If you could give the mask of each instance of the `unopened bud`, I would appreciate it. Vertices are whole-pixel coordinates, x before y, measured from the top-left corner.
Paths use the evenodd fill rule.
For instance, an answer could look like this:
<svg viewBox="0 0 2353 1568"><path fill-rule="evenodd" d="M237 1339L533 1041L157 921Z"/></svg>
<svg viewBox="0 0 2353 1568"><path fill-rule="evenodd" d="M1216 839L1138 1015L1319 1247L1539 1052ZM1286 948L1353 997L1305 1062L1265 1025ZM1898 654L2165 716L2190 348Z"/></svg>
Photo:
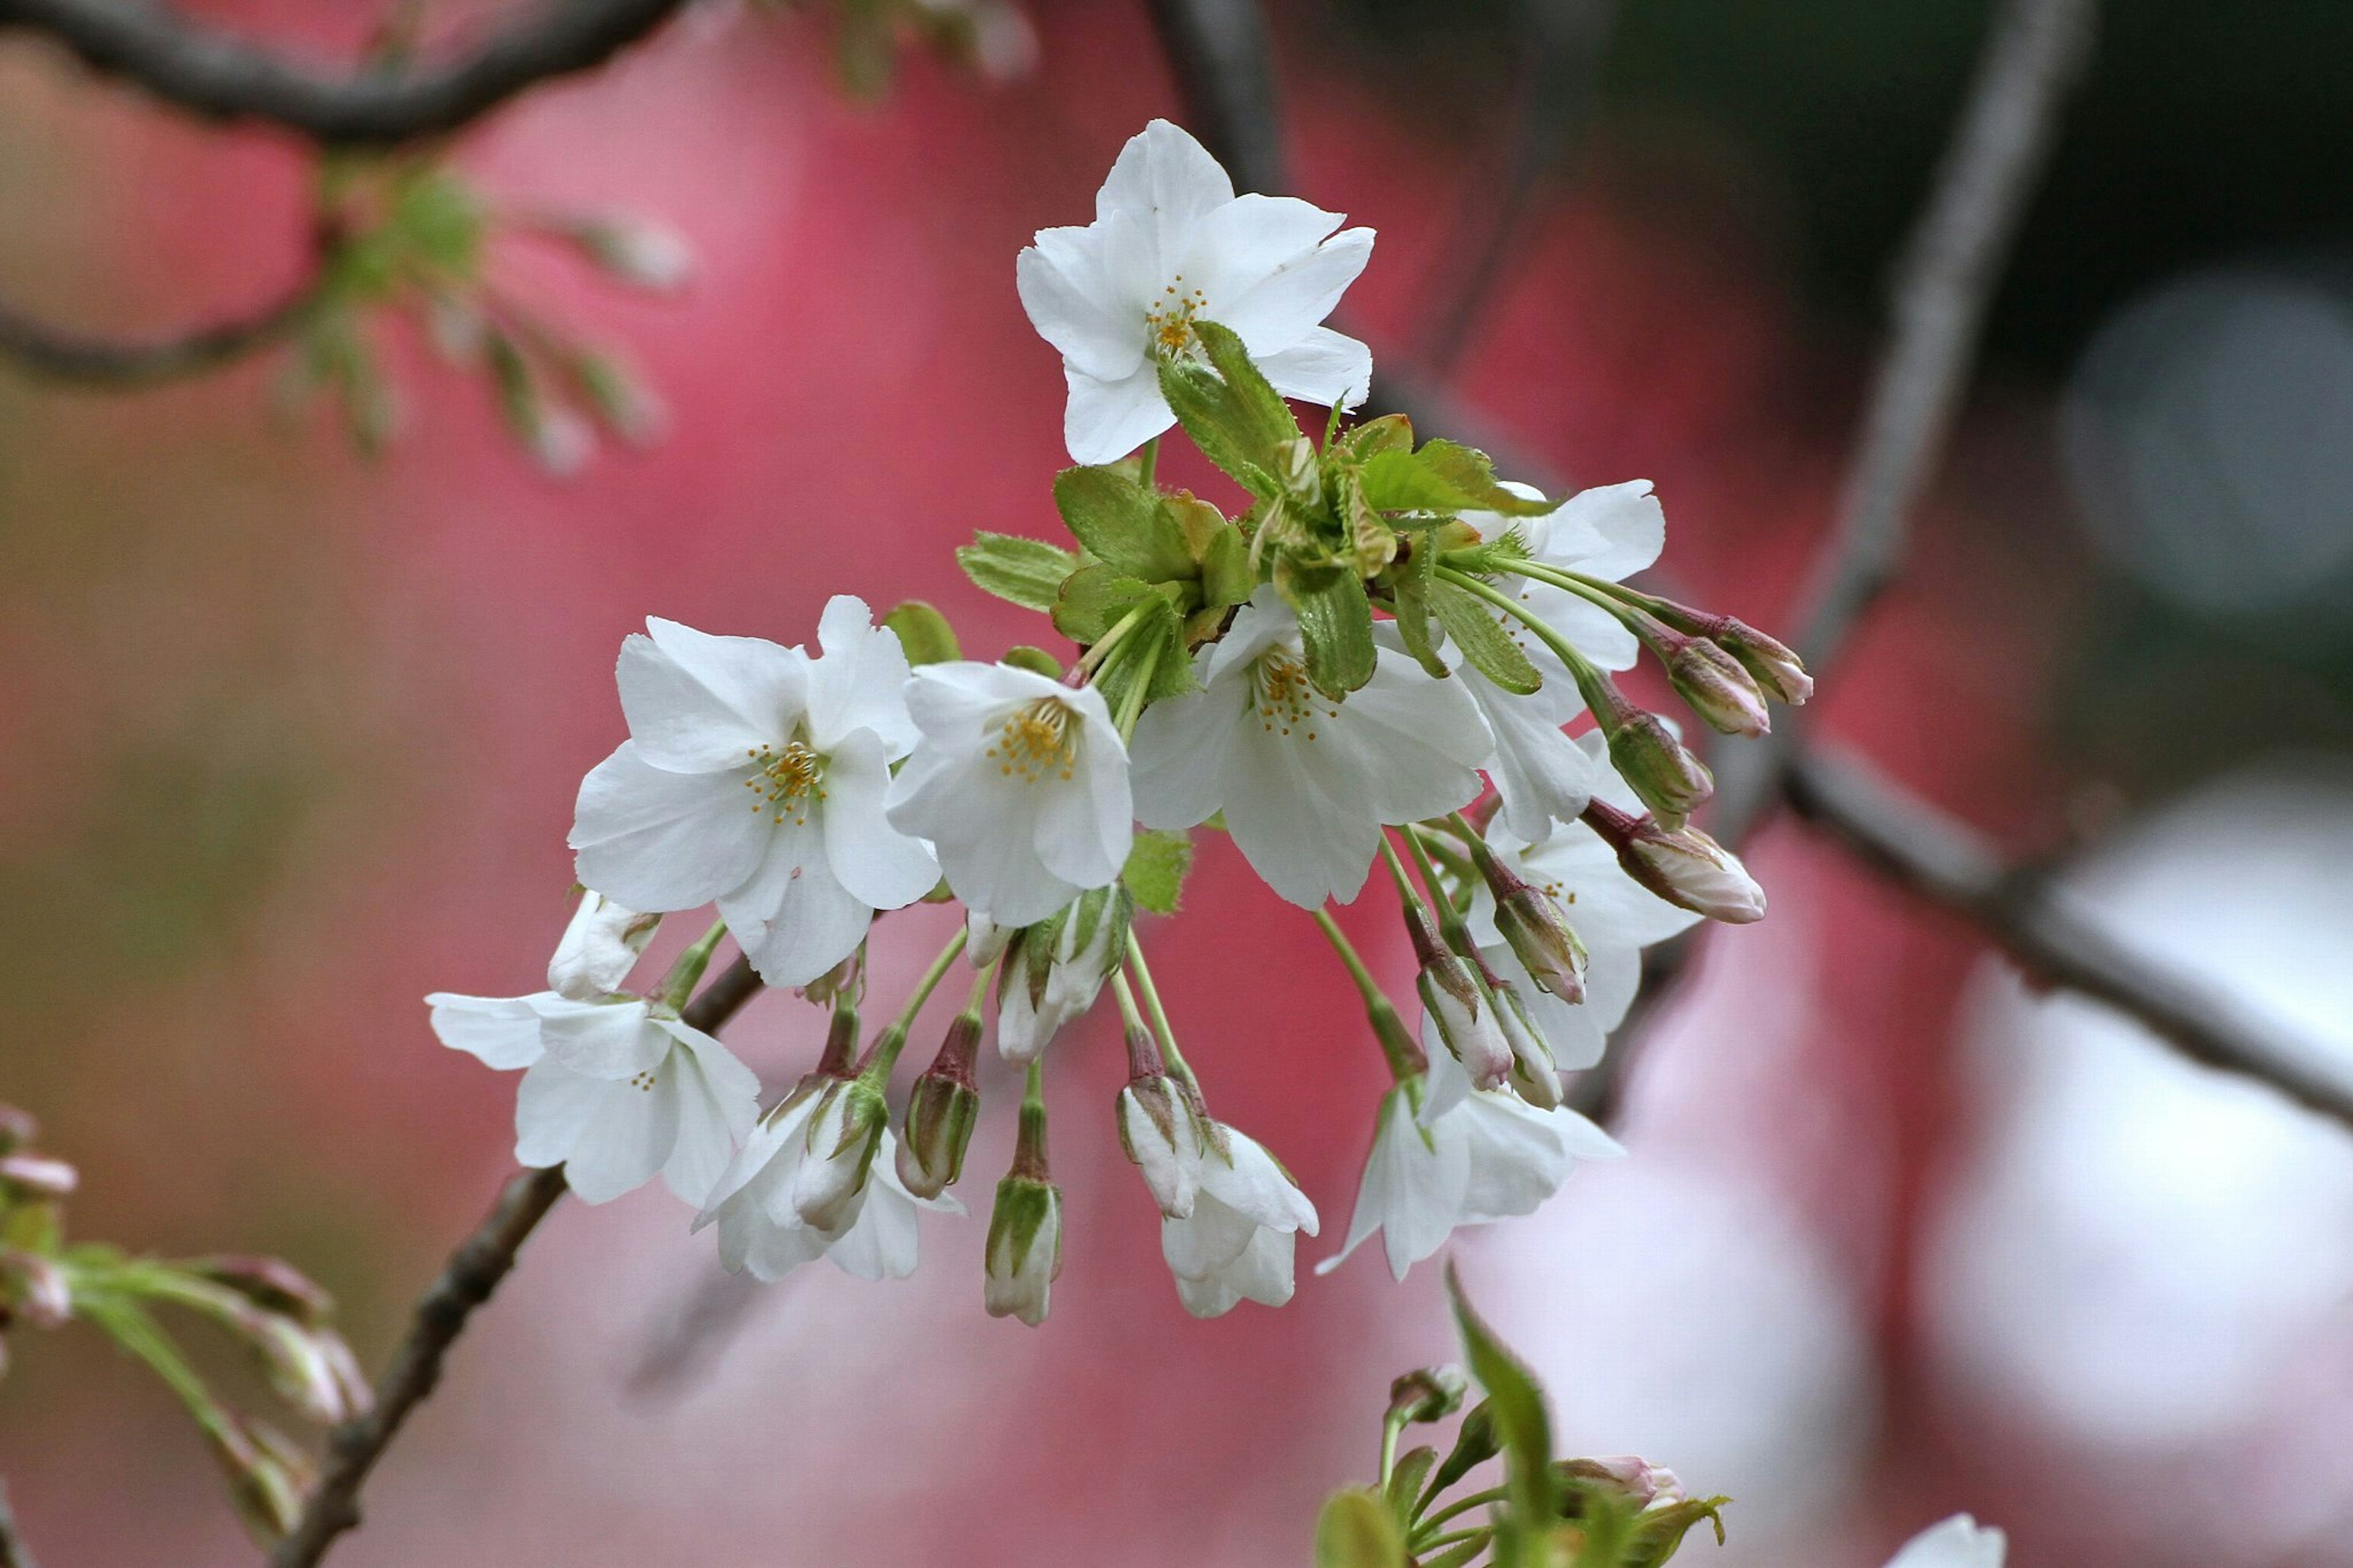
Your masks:
<svg viewBox="0 0 2353 1568"><path fill-rule="evenodd" d="M329 1320L334 1308L330 1293L290 1264L271 1257L216 1256L195 1260L185 1267L189 1274L234 1289L261 1309L288 1317L309 1328L322 1327Z"/></svg>
<svg viewBox="0 0 2353 1568"><path fill-rule="evenodd" d="M997 960L1021 928L1002 926L979 910L968 910L966 921L967 935L965 955L972 967L981 968Z"/></svg>
<svg viewBox="0 0 2353 1568"><path fill-rule="evenodd" d="M1461 1368L1450 1363L1415 1370L1392 1381L1389 1416L1409 1423L1432 1423L1444 1419L1460 1408L1468 1392L1469 1380Z"/></svg>
<svg viewBox="0 0 2353 1568"><path fill-rule="evenodd" d="M1699 830L1687 827L1669 830L1649 818L1637 818L1596 799L1582 817L1615 851L1621 868L1638 883L1661 899L1707 918L1727 923L1749 923L1763 919L1767 908L1765 893L1736 855Z"/></svg>
<svg viewBox="0 0 2353 1568"><path fill-rule="evenodd" d="M577 389L599 421L630 445L642 447L658 442L668 423L667 408L638 372L612 353L581 349L572 355L568 367Z"/></svg>
<svg viewBox="0 0 2353 1568"><path fill-rule="evenodd" d="M956 1016L934 1062L914 1082L894 1161L901 1184L918 1197L933 1199L958 1180L980 1103L973 1070L983 1024L977 1014L968 1012Z"/></svg>
<svg viewBox="0 0 2353 1568"><path fill-rule="evenodd" d="M1769 731L1770 719L1765 698L1754 679L1736 658L1708 638L1683 638L1665 662L1671 686L1704 721L1719 732L1757 738Z"/></svg>
<svg viewBox="0 0 2353 1568"><path fill-rule="evenodd" d="M838 1234L854 1221L889 1111L881 1089L862 1080L835 1080L827 1084L807 1131L807 1154L796 1173L792 1202L802 1221L818 1233Z"/></svg>
<svg viewBox="0 0 2353 1568"><path fill-rule="evenodd" d="M550 988L569 1000L593 1003L619 990L659 925L661 915L634 912L594 891L585 892L550 962L547 977Z"/></svg>
<svg viewBox="0 0 2353 1568"><path fill-rule="evenodd" d="M1613 767L1662 824L1680 828L1693 812L1713 796L1714 784L1711 774L1655 714L1631 708L1614 716L1607 744Z"/></svg>
<svg viewBox="0 0 2353 1568"><path fill-rule="evenodd" d="M1495 900L1495 925L1516 957L1538 986L1573 1005L1584 1000L1588 952L1556 900L1514 872L1481 841L1474 841L1472 855Z"/></svg>
<svg viewBox="0 0 2353 1568"><path fill-rule="evenodd" d="M1793 706L1804 704L1813 693L1814 682L1797 653L1782 643L1733 617L1725 617L1715 634L1715 640L1739 662L1763 690L1776 700Z"/></svg>
<svg viewBox="0 0 2353 1568"><path fill-rule="evenodd" d="M294 1528L312 1480L311 1465L299 1450L264 1425L224 1413L203 1426L208 1447L227 1479L232 1504L256 1541L265 1546L272 1545Z"/></svg>
<svg viewBox="0 0 2353 1568"><path fill-rule="evenodd" d="M27 1250L0 1247L0 1322L13 1313L38 1328L50 1329L60 1325L72 1317L73 1302L70 1284L65 1273L52 1258Z"/></svg>
<svg viewBox="0 0 2353 1568"><path fill-rule="evenodd" d="M684 287L694 274L695 261L691 247L678 231L635 216L615 215L582 222L572 230L574 237L593 261L619 280L655 292L673 292Z"/></svg>
<svg viewBox="0 0 2353 1568"><path fill-rule="evenodd" d="M1170 1077L1157 1072L1134 1078L1121 1090L1116 1102L1118 1131L1124 1152L1140 1171L1160 1211L1168 1218L1187 1219L1195 1210L1203 1151L1198 1129L1187 1097Z"/></svg>
<svg viewBox="0 0 2353 1568"><path fill-rule="evenodd" d="M1123 952L1133 906L1124 889L1114 886L1084 894L1047 922L1029 928L1001 982L997 1037L998 1052L1008 1060L1024 1063L1033 1060L1060 1028L1091 1009Z"/></svg>
<svg viewBox="0 0 2353 1568"><path fill-rule="evenodd" d="M1061 1194L1053 1183L1015 1173L998 1183L986 1247L984 1302L989 1316L1013 1316L1030 1327L1042 1323L1049 1311L1051 1283L1060 1271Z"/></svg>
<svg viewBox="0 0 2353 1568"><path fill-rule="evenodd" d="M0 1156L0 1184L37 1199L59 1199L71 1194L78 1186L78 1172L72 1164L57 1158L20 1151Z"/></svg>
<svg viewBox="0 0 2353 1568"><path fill-rule="evenodd" d="M1486 1005L1471 968L1459 957L1440 946L1419 908L1408 908L1407 919L1421 964L1416 984L1427 1013L1450 1052L1461 1061L1475 1088L1498 1089L1509 1079L1514 1058L1491 1007Z"/></svg>
<svg viewBox="0 0 2353 1568"><path fill-rule="evenodd" d="M373 1394L347 1343L332 1331L308 1329L290 1319L258 1310L236 1325L260 1356L267 1379L281 1398L321 1425L336 1425L365 1412L372 1406Z"/></svg>
<svg viewBox="0 0 2353 1568"><path fill-rule="evenodd" d="M1542 1110L1555 1110L1561 1101L1558 1067L1546 1040L1512 983L1490 973L1487 977L1496 1019L1514 1058L1513 1081L1523 1098Z"/></svg>
<svg viewBox="0 0 2353 1568"><path fill-rule="evenodd" d="M1687 1494L1673 1470L1653 1465L1638 1456L1620 1456L1601 1458L1585 1458L1565 1461L1559 1468L1563 1476L1609 1489L1641 1508L1670 1506L1683 1500Z"/></svg>

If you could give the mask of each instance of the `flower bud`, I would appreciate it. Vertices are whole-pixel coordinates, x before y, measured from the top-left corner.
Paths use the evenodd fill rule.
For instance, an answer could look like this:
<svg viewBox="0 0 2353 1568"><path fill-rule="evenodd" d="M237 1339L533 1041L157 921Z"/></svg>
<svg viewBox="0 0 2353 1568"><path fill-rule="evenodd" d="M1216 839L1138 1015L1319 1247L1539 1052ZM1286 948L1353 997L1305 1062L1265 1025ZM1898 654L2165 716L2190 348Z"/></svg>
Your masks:
<svg viewBox="0 0 2353 1568"><path fill-rule="evenodd" d="M580 223L572 231L576 241L594 262L620 281L655 292L673 292L684 287L692 277L696 264L691 247L678 231L633 215L612 215Z"/></svg>
<svg viewBox="0 0 2353 1568"><path fill-rule="evenodd" d="M53 1259L32 1251L0 1247L0 1316L1 1323L13 1312L37 1328L56 1328L72 1318L73 1303L69 1279Z"/></svg>
<svg viewBox="0 0 2353 1568"><path fill-rule="evenodd" d="M1015 1173L998 1183L986 1247L984 1303L989 1316L1012 1316L1035 1328L1048 1314L1051 1284L1060 1268L1061 1194L1051 1182Z"/></svg>
<svg viewBox="0 0 2353 1568"><path fill-rule="evenodd" d="M792 1202L804 1223L816 1231L830 1235L844 1231L855 1219L889 1111L881 1089L862 1080L835 1080L827 1084L807 1131L807 1155L796 1173Z"/></svg>
<svg viewBox="0 0 2353 1568"><path fill-rule="evenodd" d="M1691 813L1712 797L1715 784L1707 769L1687 750L1657 716L1637 709L1615 716L1607 742L1612 765L1662 824L1681 827Z"/></svg>
<svg viewBox="0 0 2353 1568"><path fill-rule="evenodd" d="M276 1393L309 1418L322 1425L336 1425L365 1412L373 1405L373 1394L347 1343L332 1331L310 1329L277 1314L256 1310L233 1324L259 1354L266 1377Z"/></svg>
<svg viewBox="0 0 2353 1568"><path fill-rule="evenodd" d="M16 1189L18 1194L37 1199L60 1199L72 1194L78 1186L78 1170L69 1163L51 1157L21 1151L0 1155L0 1186Z"/></svg>
<svg viewBox="0 0 2353 1568"><path fill-rule="evenodd" d="M1468 1377L1461 1367L1449 1363L1417 1370L1398 1377L1392 1384L1388 1415L1406 1423L1433 1423L1446 1418L1461 1407L1469 1388Z"/></svg>
<svg viewBox="0 0 2353 1568"><path fill-rule="evenodd" d="M1620 867L1634 880L1659 898L1705 917L1727 923L1749 923L1763 919L1767 907L1765 893L1733 853L1699 830L1687 827L1669 831L1649 818L1636 818L1599 800L1590 803L1583 818L1615 850Z"/></svg>
<svg viewBox="0 0 2353 1568"><path fill-rule="evenodd" d="M1584 1000L1588 952L1556 900L1519 877L1482 844L1476 844L1472 852L1496 901L1495 925L1535 984L1572 1005Z"/></svg>
<svg viewBox="0 0 2353 1568"><path fill-rule="evenodd" d="M1132 905L1124 889L1113 887L1085 893L1051 919L1028 930L1001 982L997 1037L999 1053L1008 1060L1025 1063L1034 1059L1060 1027L1091 1009L1124 950Z"/></svg>
<svg viewBox="0 0 2353 1568"><path fill-rule="evenodd" d="M1606 1458L1572 1459L1558 1467L1565 1477L1607 1488L1641 1508L1668 1506L1684 1500L1686 1492L1673 1470L1652 1465L1636 1455Z"/></svg>
<svg viewBox="0 0 2353 1568"><path fill-rule="evenodd" d="M966 921L967 934L965 955L973 968L983 968L998 958L1021 928L1000 925L980 911L968 910Z"/></svg>
<svg viewBox="0 0 2353 1568"><path fill-rule="evenodd" d="M1162 1215L1172 1219L1190 1218L1195 1209L1203 1147L1188 1099L1170 1077L1155 1072L1133 1078L1121 1090L1116 1102L1118 1134L1128 1159L1138 1167Z"/></svg>
<svg viewBox="0 0 2353 1568"><path fill-rule="evenodd" d="M592 1003L618 991L659 927L662 916L632 911L592 890L584 895L550 962L547 977L550 988L569 1000Z"/></svg>
<svg viewBox="0 0 2353 1568"><path fill-rule="evenodd" d="M311 1467L300 1451L266 1426L224 1413L202 1425L207 1446L228 1481L232 1504L257 1542L269 1547L290 1531L301 1518L303 1500L312 1482Z"/></svg>
<svg viewBox="0 0 2353 1568"><path fill-rule="evenodd" d="M1666 672L1672 687L1704 721L1719 732L1754 738L1767 734L1771 722L1763 692L1740 661L1707 637L1683 638L1666 660Z"/></svg>
<svg viewBox="0 0 2353 1568"><path fill-rule="evenodd" d="M1778 640L1736 619L1726 616L1714 634L1715 642L1733 656L1769 697L1793 706L1804 704L1813 693L1814 682L1796 652Z"/></svg>
<svg viewBox="0 0 2353 1568"><path fill-rule="evenodd" d="M290 1264L271 1257L216 1256L194 1260L185 1266L186 1272L238 1292L262 1310L281 1314L310 1329L325 1326L334 1308L330 1294Z"/></svg>
<svg viewBox="0 0 2353 1568"><path fill-rule="evenodd" d="M960 1178L961 1167L976 1118L979 1100L973 1070L983 1023L977 1013L959 1014L933 1064L914 1082L894 1161L901 1184L918 1197L933 1199Z"/></svg>
<svg viewBox="0 0 2353 1568"><path fill-rule="evenodd" d="M1559 1068L1548 1045L1514 986L1489 972L1487 978L1498 1024L1515 1061L1511 1079L1524 1099L1544 1110L1556 1108L1561 1100Z"/></svg>
<svg viewBox="0 0 2353 1568"><path fill-rule="evenodd" d="M1462 1064L1475 1088L1499 1088L1510 1076L1514 1058L1491 1007L1486 1005L1471 968L1459 957L1440 945L1425 914L1417 907L1409 907L1406 915L1421 966L1416 983L1424 1006L1448 1048Z"/></svg>

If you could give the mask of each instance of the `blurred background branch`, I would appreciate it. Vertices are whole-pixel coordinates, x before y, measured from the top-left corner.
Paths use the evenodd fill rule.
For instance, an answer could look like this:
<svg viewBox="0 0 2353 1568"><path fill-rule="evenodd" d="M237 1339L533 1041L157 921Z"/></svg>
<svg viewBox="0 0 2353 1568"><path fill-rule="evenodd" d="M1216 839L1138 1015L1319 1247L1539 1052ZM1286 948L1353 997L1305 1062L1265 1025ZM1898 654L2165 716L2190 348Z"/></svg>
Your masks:
<svg viewBox="0 0 2353 1568"><path fill-rule="evenodd" d="M22 370L58 381L104 389L131 389L208 373L297 334L317 298L316 282L307 282L284 298L251 314L202 327L177 337L140 341L117 340L50 327L0 300L0 354Z"/></svg>
<svg viewBox="0 0 2353 1568"><path fill-rule="evenodd" d="M20 1536L10 1507L5 1480L0 1480L0 1568L36 1568L35 1561Z"/></svg>

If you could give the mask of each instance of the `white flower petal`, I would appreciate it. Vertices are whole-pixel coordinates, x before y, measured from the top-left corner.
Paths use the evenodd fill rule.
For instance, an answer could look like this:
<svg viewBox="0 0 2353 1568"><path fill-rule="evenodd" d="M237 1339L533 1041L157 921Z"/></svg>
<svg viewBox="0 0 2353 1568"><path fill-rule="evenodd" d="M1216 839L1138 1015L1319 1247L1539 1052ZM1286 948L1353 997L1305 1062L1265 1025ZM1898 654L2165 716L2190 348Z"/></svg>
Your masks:
<svg viewBox="0 0 2353 1568"><path fill-rule="evenodd" d="M842 595L830 598L819 621L818 638L823 654L807 666L807 719L813 748L829 753L856 730L871 731L881 742L887 761L897 761L912 749L919 733L906 708L905 687L911 669L896 632L874 624L871 608L856 596Z"/></svg>
<svg viewBox="0 0 2353 1568"><path fill-rule="evenodd" d="M890 826L884 808L892 779L882 744L871 731L860 729L846 736L830 752L826 776L827 797L820 809L825 856L838 879L856 899L876 910L897 910L925 897L940 880L940 867L928 846Z"/></svg>
<svg viewBox="0 0 2353 1568"><path fill-rule="evenodd" d="M1107 236L1091 229L1069 227L1039 231L1032 247L1023 248L1017 258L1017 289L1024 309L1036 330L1074 368L1100 380L1121 381L1133 374L1145 359L1148 331L1140 304L1113 284L1104 250Z"/></svg>
<svg viewBox="0 0 2353 1568"><path fill-rule="evenodd" d="M648 1005L642 1001L586 1005L551 994L536 1002L543 1042L549 1056L570 1070L593 1079L621 1079L658 1068L670 1052L671 1038L649 1018Z"/></svg>
<svg viewBox="0 0 2353 1568"><path fill-rule="evenodd" d="M592 1205L607 1202L641 1186L662 1169L677 1142L681 1117L679 1078L674 1063L653 1074L650 1080L597 1081L595 1110L565 1162L566 1184L584 1201Z"/></svg>
<svg viewBox="0 0 2353 1568"><path fill-rule="evenodd" d="M1290 346L1257 360L1261 371L1282 395L1325 406L1355 407L1369 395L1373 368L1372 353L1366 344L1321 325L1310 329Z"/></svg>
<svg viewBox="0 0 2353 1568"><path fill-rule="evenodd" d="M805 703L803 655L760 638L714 636L655 617L648 621L649 636L627 637L616 669L621 701L640 756L656 766L680 772L702 772L741 765L749 751L785 740Z"/></svg>
<svg viewBox="0 0 2353 1568"><path fill-rule="evenodd" d="M487 998L437 992L427 996L432 1029L445 1046L471 1054L494 1069L525 1068L539 1059L543 1051L539 1030L539 1016L533 998Z"/></svg>
<svg viewBox="0 0 2353 1568"><path fill-rule="evenodd" d="M1118 380L1101 380L1068 363L1064 369L1068 392L1064 435L1066 447L1074 463L1097 465L1113 463L1175 425L1176 419L1161 392L1155 365L1147 362L1133 373Z"/></svg>
<svg viewBox="0 0 2353 1568"><path fill-rule="evenodd" d="M1221 805L1223 775L1230 764L1230 752L1241 731L1231 712L1235 692L1201 690L1155 701L1141 715L1132 742L1130 761L1136 818L1151 828L1187 828L1208 819Z"/></svg>
<svg viewBox="0 0 2353 1568"><path fill-rule="evenodd" d="M872 910L844 889L827 859L820 827L790 820L772 826L766 857L748 880L719 897L719 910L738 943L765 981L779 987L805 984L833 967L856 949L871 922Z"/></svg>
<svg viewBox="0 0 2353 1568"><path fill-rule="evenodd" d="M1171 274L1189 257L1189 232L1211 213L1235 198L1230 179L1213 156L1187 132L1164 119L1155 119L1125 143L1097 195L1096 209L1099 222L1123 215L1148 221L1159 273Z"/></svg>
<svg viewBox="0 0 2353 1568"><path fill-rule="evenodd" d="M2006 1537L2001 1530L1980 1526L1968 1514L1950 1517L1910 1540L1889 1563L1886 1568L2001 1568L2006 1556Z"/></svg>
<svg viewBox="0 0 2353 1568"><path fill-rule="evenodd" d="M1586 489L1572 497L1549 516L1550 536L1542 552L1542 558L1573 572L1618 582L1654 563L1664 546L1664 514L1649 480L1640 479Z"/></svg>
<svg viewBox="0 0 2353 1568"><path fill-rule="evenodd" d="M1228 308L1279 272L1307 258L1344 221L1343 216L1323 210L1300 198L1245 193L1205 214L1188 237L1189 253L1176 263L1187 285L1200 289L1207 297L1206 315L1242 334L1254 357L1284 344L1260 344L1228 317Z"/></svg>
<svg viewBox="0 0 2353 1568"><path fill-rule="evenodd" d="M1550 1114L1528 1105L1506 1090L1475 1092L1447 1121L1442 1131L1461 1135L1468 1158L1468 1179L1461 1196L1459 1224L1484 1223L1529 1214L1555 1194L1567 1176L1572 1162Z"/></svg>
<svg viewBox="0 0 2353 1568"><path fill-rule="evenodd" d="M514 1157L523 1165L543 1168L564 1163L600 1111L608 1082L582 1076L551 1060L542 1059L526 1071L518 1087L516 1115L517 1142Z"/></svg>
<svg viewBox="0 0 2353 1568"><path fill-rule="evenodd" d="M1208 314L1236 332L1253 354L1273 355L1298 343L1324 321L1368 263L1374 243L1374 230L1362 227L1344 231L1315 248L1288 261L1231 301L1212 297Z"/></svg>
<svg viewBox="0 0 2353 1568"><path fill-rule="evenodd" d="M740 1093L741 1082L731 1078L723 1083L709 1071L712 1062L691 1048L680 1050L672 1066L680 1114L674 1142L661 1171L666 1184L676 1196L692 1205L702 1206L728 1168L739 1137L756 1110L757 1081L752 1078L750 1095ZM718 1055L744 1078L753 1077L719 1047Z"/></svg>
<svg viewBox="0 0 2353 1568"><path fill-rule="evenodd" d="M682 774L653 767L638 753L634 742L626 742L583 779L569 845L576 851L576 874L585 885L637 910L674 910L697 907L740 884L759 864L768 837L768 815L750 806L750 793L742 787L743 773Z"/></svg>

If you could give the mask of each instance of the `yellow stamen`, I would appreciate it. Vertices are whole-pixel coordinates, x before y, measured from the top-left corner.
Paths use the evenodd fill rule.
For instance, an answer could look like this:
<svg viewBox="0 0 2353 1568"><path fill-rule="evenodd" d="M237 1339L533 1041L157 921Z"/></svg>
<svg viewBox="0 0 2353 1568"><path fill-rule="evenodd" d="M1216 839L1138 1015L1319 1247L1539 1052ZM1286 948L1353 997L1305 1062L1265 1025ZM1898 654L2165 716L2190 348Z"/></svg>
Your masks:
<svg viewBox="0 0 2353 1568"><path fill-rule="evenodd" d="M1042 697L1025 704L1009 716L1000 727L998 742L987 749L985 756L997 761L1001 776L1018 775L1029 784L1050 773L1066 781L1073 776L1078 740L1073 711L1059 698Z"/></svg>

